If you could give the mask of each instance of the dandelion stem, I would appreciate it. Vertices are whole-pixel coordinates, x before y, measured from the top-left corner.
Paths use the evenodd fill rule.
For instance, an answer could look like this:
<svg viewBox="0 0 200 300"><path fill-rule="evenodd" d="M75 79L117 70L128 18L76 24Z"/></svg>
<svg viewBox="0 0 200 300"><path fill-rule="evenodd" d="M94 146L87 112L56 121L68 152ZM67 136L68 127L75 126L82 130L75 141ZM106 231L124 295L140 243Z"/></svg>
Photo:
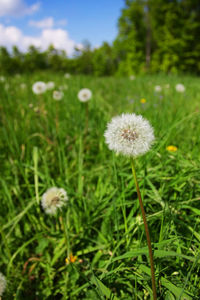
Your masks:
<svg viewBox="0 0 200 300"><path fill-rule="evenodd" d="M88 123L89 113L88 102L86 102L85 105L85 110L86 108L85 115L85 135L87 135L88 131Z"/></svg>
<svg viewBox="0 0 200 300"><path fill-rule="evenodd" d="M141 210L144 224L146 236L149 253L150 262L151 270L152 289L153 293L153 299L156 300L157 298L156 287L155 280L155 276L154 265L152 248L151 243L149 231L144 208L143 204L139 187L138 183L135 169L134 162L133 158L131 158L132 173L133 173L134 180L136 187L138 197Z"/></svg>

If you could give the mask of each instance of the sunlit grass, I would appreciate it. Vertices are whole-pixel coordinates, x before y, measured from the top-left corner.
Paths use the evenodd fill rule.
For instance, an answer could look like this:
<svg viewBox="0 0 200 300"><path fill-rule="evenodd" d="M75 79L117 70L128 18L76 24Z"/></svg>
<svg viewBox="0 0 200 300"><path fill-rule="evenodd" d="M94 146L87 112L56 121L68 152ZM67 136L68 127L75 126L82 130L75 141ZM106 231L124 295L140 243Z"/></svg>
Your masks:
<svg viewBox="0 0 200 300"><path fill-rule="evenodd" d="M151 152L137 160L138 179L146 211L153 244L159 299L200 299L199 264L200 254L199 250L200 236L199 232L200 198L200 145L199 141L200 131L200 79L188 76L182 77L160 75L139 77L134 80L127 78L92 78L83 76L66 78L61 74L37 74L30 76L12 77L0 83L0 105L1 121L0 136L1 188L0 192L1 204L1 258L0 271L7 277L7 287L4 295L5 299L105 299L143 299L150 299L151 291L150 270L146 259L147 250L144 231L136 192L134 188L129 161L110 152L105 144L103 135L108 121L114 116L124 112L141 114L150 121L155 130L156 141ZM46 215L38 203L46 190L53 186L66 189L70 200L63 213L68 214L68 226L70 253L66 250L66 242L63 233L63 218ZM55 90L67 83L68 89L63 91L64 97L59 101L55 101L52 96L52 90L40 95L34 95L32 91L32 83L39 81L55 81ZM88 128L85 132L86 115L84 104L78 100L77 95L81 88L89 88L92 92L92 98L88 103ZM184 93L177 93L175 87L177 83L183 83L186 89ZM165 149L171 145L177 147L177 151L171 152ZM77 258L69 263L65 262L69 255ZM163 87L161 92L155 93L155 85ZM26 83L26 88L20 88L20 83ZM37 164L34 158L37 152Z"/></svg>

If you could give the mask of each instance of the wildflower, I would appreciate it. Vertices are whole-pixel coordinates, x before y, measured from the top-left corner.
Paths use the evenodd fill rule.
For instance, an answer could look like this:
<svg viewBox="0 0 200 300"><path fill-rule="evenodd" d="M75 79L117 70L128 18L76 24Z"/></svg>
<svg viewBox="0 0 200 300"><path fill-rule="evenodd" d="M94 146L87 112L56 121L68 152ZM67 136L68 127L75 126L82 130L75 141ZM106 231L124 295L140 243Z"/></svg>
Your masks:
<svg viewBox="0 0 200 300"><path fill-rule="evenodd" d="M170 84L166 84L165 87L165 88L169 89L170 88Z"/></svg>
<svg viewBox="0 0 200 300"><path fill-rule="evenodd" d="M115 116L107 126L107 129L104 134L107 143L110 150L114 150L116 153L120 153L126 156L136 157L145 153L149 150L152 143L154 139L153 129L147 120L143 119L142 115L138 115L134 114L123 114L120 116Z"/></svg>
<svg viewBox="0 0 200 300"><path fill-rule="evenodd" d="M67 200L68 200L67 192L62 188L61 188L54 187L50 188L44 193L42 197L41 204L45 212L48 214L54 215L58 209L65 205Z"/></svg>
<svg viewBox="0 0 200 300"><path fill-rule="evenodd" d="M71 75L68 73L67 73L63 76L67 79L69 79Z"/></svg>
<svg viewBox="0 0 200 300"><path fill-rule="evenodd" d="M146 103L146 99L144 98L143 98L139 101L143 104Z"/></svg>
<svg viewBox="0 0 200 300"><path fill-rule="evenodd" d="M65 259L66 264L74 263L77 259L77 256L72 256L74 255L70 254L70 257Z"/></svg>
<svg viewBox="0 0 200 300"><path fill-rule="evenodd" d="M81 102L86 102L92 97L92 93L91 90L87 89L89 88L83 88L85 89L81 89L78 94L78 97Z"/></svg>
<svg viewBox="0 0 200 300"><path fill-rule="evenodd" d="M158 85L156 85L154 89L155 89L156 92L161 92L162 91L162 87Z"/></svg>
<svg viewBox="0 0 200 300"><path fill-rule="evenodd" d="M135 76L133 75L132 74L129 78L131 79L129 80L135 80Z"/></svg>
<svg viewBox="0 0 200 300"><path fill-rule="evenodd" d="M0 297L1 297L5 290L6 286L6 279L4 275L0 272Z"/></svg>
<svg viewBox="0 0 200 300"><path fill-rule="evenodd" d="M55 87L55 83L51 81L50 81L46 83L46 89L49 90L53 89Z"/></svg>
<svg viewBox="0 0 200 300"><path fill-rule="evenodd" d="M166 150L170 152L176 152L178 149L176 146L170 145L166 147Z"/></svg>
<svg viewBox="0 0 200 300"><path fill-rule="evenodd" d="M183 93L185 90L185 88L183 84L177 84L176 87L175 87L177 92L179 92Z"/></svg>
<svg viewBox="0 0 200 300"><path fill-rule="evenodd" d="M36 94L41 94L45 92L46 90L46 84L44 82L40 81L36 82L35 82L32 87L32 91Z"/></svg>
<svg viewBox="0 0 200 300"><path fill-rule="evenodd" d="M62 91L58 91L57 90L53 91L53 99L59 101L63 98L64 95Z"/></svg>
<svg viewBox="0 0 200 300"><path fill-rule="evenodd" d="M28 108L33 108L33 104L31 103L30 102L28 106L30 107Z"/></svg>

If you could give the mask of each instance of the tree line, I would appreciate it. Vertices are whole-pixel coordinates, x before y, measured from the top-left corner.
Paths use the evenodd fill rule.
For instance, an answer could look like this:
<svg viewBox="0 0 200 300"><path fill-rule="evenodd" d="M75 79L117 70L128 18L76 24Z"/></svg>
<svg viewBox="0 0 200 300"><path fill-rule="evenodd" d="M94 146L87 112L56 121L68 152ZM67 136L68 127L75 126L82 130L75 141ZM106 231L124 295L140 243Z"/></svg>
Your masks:
<svg viewBox="0 0 200 300"><path fill-rule="evenodd" d="M89 43L85 42L82 49L75 49L74 57L68 57L65 51L56 50L51 44L46 51L41 51L34 46L30 46L27 52L22 54L15 45L10 53L5 47L0 47L0 72L11 74L16 73L31 72L39 70L47 70L68 72L72 74L85 74L98 76L121 75L129 75L141 73L154 73L158 72L173 73L181 73L186 72L196 74L200 73L200 0L125 0L125 4L118 22L118 34L112 44L105 42L98 48L92 49Z"/></svg>

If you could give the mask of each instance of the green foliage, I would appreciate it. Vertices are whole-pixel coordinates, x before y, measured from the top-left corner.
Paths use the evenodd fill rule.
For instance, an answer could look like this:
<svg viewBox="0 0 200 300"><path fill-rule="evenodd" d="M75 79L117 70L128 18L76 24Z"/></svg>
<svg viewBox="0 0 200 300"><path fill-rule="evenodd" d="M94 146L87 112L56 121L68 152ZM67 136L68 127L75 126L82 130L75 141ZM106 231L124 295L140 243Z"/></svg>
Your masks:
<svg viewBox="0 0 200 300"><path fill-rule="evenodd" d="M200 15L199 0L126 0L124 8L118 21L118 34L112 45L105 42L98 48L92 49L90 43L85 41L82 47L75 50L74 56L69 58L64 51L57 50L51 45L44 53L32 45L26 53L21 53L15 46L10 54L3 46L0 50L0 68L2 73L11 74L16 73L31 72L39 70L47 70L67 72L73 74L82 74L100 76L108 76L112 75L123 76L129 76L134 74L163 72L168 73L180 74L185 72L197 74L200 74Z"/></svg>

